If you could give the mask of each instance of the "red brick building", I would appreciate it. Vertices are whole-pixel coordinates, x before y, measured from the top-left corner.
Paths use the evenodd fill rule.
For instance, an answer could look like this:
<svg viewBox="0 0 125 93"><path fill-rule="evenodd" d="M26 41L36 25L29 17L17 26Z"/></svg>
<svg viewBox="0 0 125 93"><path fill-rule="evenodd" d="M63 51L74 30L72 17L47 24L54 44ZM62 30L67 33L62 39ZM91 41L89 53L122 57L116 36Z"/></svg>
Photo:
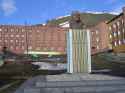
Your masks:
<svg viewBox="0 0 125 93"><path fill-rule="evenodd" d="M109 28L109 34L110 48L111 48L116 52L125 52L125 7L123 7L123 12L111 20L107 23Z"/></svg>
<svg viewBox="0 0 125 93"><path fill-rule="evenodd" d="M33 52L59 52L64 53L66 48L66 29L58 27L50 26L36 26L38 25L30 26L26 26L10 25L1 25L0 28L0 50L2 50L4 46L5 48L6 46L7 50L17 53L22 54L22 53Z"/></svg>
<svg viewBox="0 0 125 93"><path fill-rule="evenodd" d="M0 49L2 52L3 47L7 47L7 50L12 51L12 52L20 54L34 52L57 52L65 54L66 52L66 33L68 30L68 28L63 28L55 26L47 26L37 25L31 26L13 25L1 25L0 28ZM102 22L97 25L90 28L89 28L91 32L91 44L92 54L94 54L106 50L104 49L108 49L108 45L107 24L104 22Z"/></svg>
<svg viewBox="0 0 125 93"><path fill-rule="evenodd" d="M106 23L107 22L100 22L100 23L95 26L94 26L90 28L91 34L91 48L92 54L93 54L97 53L102 52L109 49L108 44L109 44L108 35L108 27Z"/></svg>

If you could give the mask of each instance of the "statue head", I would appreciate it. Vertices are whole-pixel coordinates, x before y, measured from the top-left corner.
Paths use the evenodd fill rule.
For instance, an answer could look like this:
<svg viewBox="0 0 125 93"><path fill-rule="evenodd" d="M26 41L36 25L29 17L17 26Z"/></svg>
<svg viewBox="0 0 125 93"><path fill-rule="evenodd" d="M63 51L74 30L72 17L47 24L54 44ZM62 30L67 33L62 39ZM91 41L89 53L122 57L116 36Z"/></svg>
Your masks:
<svg viewBox="0 0 125 93"><path fill-rule="evenodd" d="M81 13L77 11L73 11L75 12L72 12L72 14L70 22L70 28L73 29L83 29L84 28L84 24L82 20L81 19Z"/></svg>
<svg viewBox="0 0 125 93"><path fill-rule="evenodd" d="M77 21L75 22L80 22L81 20L80 16L80 12L79 11L76 11L72 12L72 20Z"/></svg>

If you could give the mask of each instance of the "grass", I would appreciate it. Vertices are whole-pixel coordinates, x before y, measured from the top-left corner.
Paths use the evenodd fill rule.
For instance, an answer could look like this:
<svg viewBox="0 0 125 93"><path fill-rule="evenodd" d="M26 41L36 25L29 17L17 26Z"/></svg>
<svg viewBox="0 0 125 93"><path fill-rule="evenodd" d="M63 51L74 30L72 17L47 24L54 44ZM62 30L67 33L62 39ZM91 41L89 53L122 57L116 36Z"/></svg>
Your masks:
<svg viewBox="0 0 125 93"><path fill-rule="evenodd" d="M40 75L45 75L52 74L50 75L55 74L59 74L67 71L64 70L60 71L54 71L44 70L40 70L32 69L32 65L30 64L8 64L4 65L4 66L0 68L0 80L4 79L2 80L6 81L10 81L12 82L8 82L6 85L7 87L9 83L9 87L5 88L5 89L0 91L0 93L12 93L26 80L31 77L32 77ZM15 83L12 85L10 84ZM12 80L13 79L15 80Z"/></svg>
<svg viewBox="0 0 125 93"><path fill-rule="evenodd" d="M30 75L32 72L31 73L32 69L32 65L30 64L5 64L4 66L0 68L0 79L8 79L9 77L9 79L14 76L19 76L20 75L21 76L26 75Z"/></svg>
<svg viewBox="0 0 125 93"><path fill-rule="evenodd" d="M115 62L108 60L110 59L110 55L109 58L106 54L104 55L98 54L100 55L96 55L92 56L92 70L101 70L108 69L112 71L107 74L122 76L125 76L125 62L120 63L122 62Z"/></svg>
<svg viewBox="0 0 125 93"><path fill-rule="evenodd" d="M10 79L14 79L12 78L16 79L17 76L19 80L19 76L21 80L21 78L24 79L25 79L26 76L26 78L35 76L40 75L45 75L52 74L50 75L55 74L59 74L67 71L63 70L59 71L53 70L55 71L43 70L37 70L37 66L33 67L35 66L31 64L5 64L4 66L0 68L0 79L7 79L5 80ZM33 69L34 68L36 69Z"/></svg>
<svg viewBox="0 0 125 93"><path fill-rule="evenodd" d="M14 93L19 86L25 81L23 80L15 80L17 81L13 80L13 84L10 86L2 90L0 90L0 93Z"/></svg>

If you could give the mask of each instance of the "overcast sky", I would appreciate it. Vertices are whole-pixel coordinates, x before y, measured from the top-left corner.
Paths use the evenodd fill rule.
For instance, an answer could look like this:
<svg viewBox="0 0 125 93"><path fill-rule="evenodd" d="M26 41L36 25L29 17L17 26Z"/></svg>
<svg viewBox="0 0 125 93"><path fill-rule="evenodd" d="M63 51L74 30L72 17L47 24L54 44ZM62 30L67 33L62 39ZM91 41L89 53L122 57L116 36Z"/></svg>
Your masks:
<svg viewBox="0 0 125 93"><path fill-rule="evenodd" d="M88 11L97 12L103 12L101 11L110 12L115 12L120 13L123 6L125 6L125 0L0 0L0 24L23 24L27 21L28 24L37 24L44 23L48 20L61 16L69 15L72 11L74 11L78 10L82 12Z"/></svg>

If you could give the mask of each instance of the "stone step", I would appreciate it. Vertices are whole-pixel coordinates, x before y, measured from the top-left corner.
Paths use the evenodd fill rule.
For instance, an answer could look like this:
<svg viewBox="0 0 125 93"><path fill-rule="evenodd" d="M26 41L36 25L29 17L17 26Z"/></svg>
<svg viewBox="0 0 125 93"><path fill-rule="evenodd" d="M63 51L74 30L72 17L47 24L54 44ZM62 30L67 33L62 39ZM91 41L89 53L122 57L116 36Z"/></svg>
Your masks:
<svg viewBox="0 0 125 93"><path fill-rule="evenodd" d="M92 87L95 86L103 86L101 87L106 86L125 86L125 80L85 80L83 81L54 81L40 82L36 82L36 86L35 84L36 87L44 88L48 87L46 88L55 88L59 87L57 88L64 87L79 87L83 86L81 87L89 86L87 87L92 86Z"/></svg>
<svg viewBox="0 0 125 93"><path fill-rule="evenodd" d="M67 75L55 75L43 77L44 76L33 77L35 78L30 79L23 84L22 85L15 93L125 93L125 78L119 77L110 76L104 75L85 75L79 74L73 75L69 75L65 74Z"/></svg>
<svg viewBox="0 0 125 93"><path fill-rule="evenodd" d="M104 87L100 86L94 86L92 87L71 87L63 88L65 87L57 88L36 88L32 87L34 88L29 87L31 88L26 88L24 89L24 93L125 93L125 86L118 86L120 87L116 86L102 86Z"/></svg>

